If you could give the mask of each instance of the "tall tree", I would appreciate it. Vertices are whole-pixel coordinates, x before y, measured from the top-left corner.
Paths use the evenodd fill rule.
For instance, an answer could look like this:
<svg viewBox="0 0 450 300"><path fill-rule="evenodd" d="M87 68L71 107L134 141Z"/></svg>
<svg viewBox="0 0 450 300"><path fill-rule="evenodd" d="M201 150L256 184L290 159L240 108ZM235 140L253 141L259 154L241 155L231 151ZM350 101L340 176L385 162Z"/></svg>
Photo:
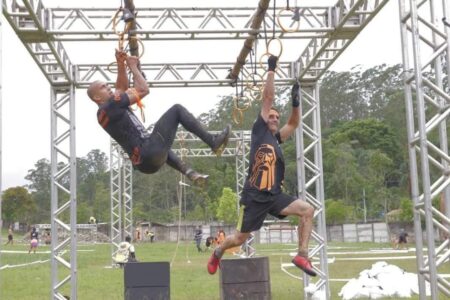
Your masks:
<svg viewBox="0 0 450 300"><path fill-rule="evenodd" d="M10 188L4 191L2 197L2 219L9 223L19 222L31 224L39 220L35 219L36 205L27 189L23 187L13 187L15 188Z"/></svg>
<svg viewBox="0 0 450 300"><path fill-rule="evenodd" d="M219 206L217 210L217 218L227 224L232 224L236 223L238 217L237 214L237 195L229 188L224 188L223 193L219 200Z"/></svg>
<svg viewBox="0 0 450 300"><path fill-rule="evenodd" d="M36 204L36 218L37 222L44 223L50 223L50 211L51 195L50 191L51 167L51 163L46 159L44 158L39 160L34 164L35 168L28 170L28 174L24 178L32 183L27 186L30 191L33 199Z"/></svg>

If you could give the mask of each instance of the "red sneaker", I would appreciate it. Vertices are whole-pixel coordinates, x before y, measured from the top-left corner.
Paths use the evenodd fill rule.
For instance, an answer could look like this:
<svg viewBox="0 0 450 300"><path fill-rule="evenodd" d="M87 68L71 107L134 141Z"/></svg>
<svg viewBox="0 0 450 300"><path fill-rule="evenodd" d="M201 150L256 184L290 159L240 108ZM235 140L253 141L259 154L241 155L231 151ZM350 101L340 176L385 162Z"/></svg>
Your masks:
<svg viewBox="0 0 450 300"><path fill-rule="evenodd" d="M311 276L316 276L317 274L313 269L312 265L309 259L305 257L298 255L296 255L292 261L293 264L302 270L306 273Z"/></svg>
<svg viewBox="0 0 450 300"><path fill-rule="evenodd" d="M214 250L211 256L208 261L207 267L208 273L212 275L216 273L217 270L220 266L220 258L219 258L215 255L215 251Z"/></svg>

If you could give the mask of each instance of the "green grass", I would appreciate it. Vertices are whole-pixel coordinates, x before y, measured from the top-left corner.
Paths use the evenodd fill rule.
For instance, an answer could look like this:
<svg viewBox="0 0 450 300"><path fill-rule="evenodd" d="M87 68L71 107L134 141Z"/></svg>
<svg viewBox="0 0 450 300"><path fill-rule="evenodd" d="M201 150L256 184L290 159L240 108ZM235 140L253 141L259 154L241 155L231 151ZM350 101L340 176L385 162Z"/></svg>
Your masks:
<svg viewBox="0 0 450 300"><path fill-rule="evenodd" d="M86 300L93 299L123 299L124 290L123 283L123 269L107 268L111 265L110 255L111 247L108 243L94 245L80 245L78 255L78 299ZM206 273L206 263L210 253L197 253L194 243L183 242L179 245L176 257L171 268L171 299L208 300L219 299L219 274L212 276ZM27 300L50 299L50 262L41 264L36 264L25 267L9 268L0 271L0 300ZM303 282L291 277L281 271L280 262L290 262L289 252L294 252L295 245L269 244L271 245L256 245L258 255L269 256L272 299L302 299ZM331 278L356 278L362 270L370 268L377 260L369 261L339 261L339 258L369 256L352 254L344 255L332 255L337 258L335 263L329 264L329 273ZM175 254L176 247L175 243L136 244L137 257L139 261L147 262L158 261L171 261ZM1 253L1 265L14 265L49 259L50 255L45 253L27 254ZM358 243L331 243L328 252L351 251L387 248L388 244ZM388 263L396 265L407 271L416 273L415 258L406 260L389 260ZM345 282L330 282L332 299L340 299L337 295ZM27 250L28 245L22 244L16 244L12 246L1 246L1 250ZM414 255L413 252L393 254L369 254L373 257ZM302 273L294 268L289 268L288 271L298 276ZM450 267L448 263L444 270L440 269L440 273L450 273ZM49 246L40 246L38 251L49 251ZM59 267L60 275L65 275L69 273ZM69 295L70 285L63 292ZM232 258L233 256L227 255L223 258ZM346 247L338 250L334 247ZM420 299L416 296L411 299Z"/></svg>

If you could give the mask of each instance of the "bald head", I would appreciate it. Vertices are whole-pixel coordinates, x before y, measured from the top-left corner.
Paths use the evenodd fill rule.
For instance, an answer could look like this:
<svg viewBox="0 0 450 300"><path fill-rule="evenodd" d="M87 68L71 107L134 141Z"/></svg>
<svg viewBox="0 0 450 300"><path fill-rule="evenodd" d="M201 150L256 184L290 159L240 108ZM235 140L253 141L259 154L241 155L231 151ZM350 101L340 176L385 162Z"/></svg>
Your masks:
<svg viewBox="0 0 450 300"><path fill-rule="evenodd" d="M99 88L103 82L97 80L93 82L88 86L87 93L90 98L95 101L94 97L99 89Z"/></svg>
<svg viewBox="0 0 450 300"><path fill-rule="evenodd" d="M100 81L93 81L95 82L91 83L87 90L87 93L90 98L99 105L107 101L114 96L114 94L110 87L106 82Z"/></svg>

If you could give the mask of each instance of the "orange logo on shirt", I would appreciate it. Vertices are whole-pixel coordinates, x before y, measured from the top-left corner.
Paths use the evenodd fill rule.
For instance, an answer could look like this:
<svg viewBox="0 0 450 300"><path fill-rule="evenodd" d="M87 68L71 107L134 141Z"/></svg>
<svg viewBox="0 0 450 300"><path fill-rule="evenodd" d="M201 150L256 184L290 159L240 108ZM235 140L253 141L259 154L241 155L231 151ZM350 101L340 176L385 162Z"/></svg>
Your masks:
<svg viewBox="0 0 450 300"><path fill-rule="evenodd" d="M265 189L270 190L273 186L275 182L275 165L277 160L275 150L273 146L269 144L262 144L256 152L254 159L254 163L251 174L250 181L252 185L260 190L264 190Z"/></svg>

